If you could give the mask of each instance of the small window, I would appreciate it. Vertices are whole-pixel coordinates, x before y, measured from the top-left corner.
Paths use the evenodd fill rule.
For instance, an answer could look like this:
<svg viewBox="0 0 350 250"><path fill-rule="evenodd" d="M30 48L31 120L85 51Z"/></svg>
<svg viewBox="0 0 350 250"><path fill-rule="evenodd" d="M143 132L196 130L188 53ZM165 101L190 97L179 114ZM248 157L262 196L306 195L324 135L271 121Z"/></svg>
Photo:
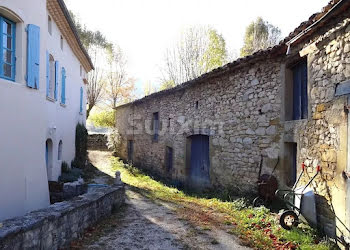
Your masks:
<svg viewBox="0 0 350 250"><path fill-rule="evenodd" d="M195 106L196 109L200 108L199 107L199 103L200 102L196 101Z"/></svg>
<svg viewBox="0 0 350 250"><path fill-rule="evenodd" d="M60 44L61 50L63 50L64 40L62 34L60 37Z"/></svg>
<svg viewBox="0 0 350 250"><path fill-rule="evenodd" d="M165 165L167 172L170 172L172 170L173 166L173 149L174 148L166 146L168 147L166 147L166 152Z"/></svg>
<svg viewBox="0 0 350 250"><path fill-rule="evenodd" d="M168 128L170 128L171 124L171 118L168 118Z"/></svg>
<svg viewBox="0 0 350 250"><path fill-rule="evenodd" d="M62 141L60 141L58 147L58 160L62 160Z"/></svg>
<svg viewBox="0 0 350 250"><path fill-rule="evenodd" d="M52 20L50 16L48 16L48 31L51 36L52 34Z"/></svg>
<svg viewBox="0 0 350 250"><path fill-rule="evenodd" d="M3 78L14 81L15 79L15 23L12 22L7 19L0 16L0 37L1 35L0 44L0 77Z"/></svg>
<svg viewBox="0 0 350 250"><path fill-rule="evenodd" d="M80 91L80 114L84 113L83 112L83 89L81 86Z"/></svg>
<svg viewBox="0 0 350 250"><path fill-rule="evenodd" d="M160 113L156 112L154 113L153 114L153 140L157 142L159 137L159 114Z"/></svg>

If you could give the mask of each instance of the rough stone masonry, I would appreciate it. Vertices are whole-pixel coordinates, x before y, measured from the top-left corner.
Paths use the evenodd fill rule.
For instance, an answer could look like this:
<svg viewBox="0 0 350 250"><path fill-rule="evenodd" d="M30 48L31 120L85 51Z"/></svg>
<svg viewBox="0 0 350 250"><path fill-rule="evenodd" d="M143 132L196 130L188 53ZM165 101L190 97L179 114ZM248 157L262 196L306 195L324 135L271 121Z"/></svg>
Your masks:
<svg viewBox="0 0 350 250"><path fill-rule="evenodd" d="M350 20L349 1L332 1L323 11L312 16L309 21L302 24L277 46L236 61L169 90L162 91L116 108L116 126L121 138L119 154L121 158L131 161L134 165L156 172L161 175L177 181L189 184L196 181L214 187L218 186L237 189L244 192L252 192L256 190L261 156L263 160L263 173L270 173L278 161L275 174L281 187L291 186L300 170L300 166L303 162L308 166L304 183L314 174L318 165L322 166L322 172L312 185L316 194L318 223L328 235L344 237L348 236L350 222L348 212L350 208L347 204L347 186L343 171L347 171L348 147L348 110L347 93L336 95L337 87L350 80ZM302 68L305 63L305 95L301 94L296 81L296 68ZM303 116L298 118L297 107ZM202 164L202 169L196 168Z"/></svg>

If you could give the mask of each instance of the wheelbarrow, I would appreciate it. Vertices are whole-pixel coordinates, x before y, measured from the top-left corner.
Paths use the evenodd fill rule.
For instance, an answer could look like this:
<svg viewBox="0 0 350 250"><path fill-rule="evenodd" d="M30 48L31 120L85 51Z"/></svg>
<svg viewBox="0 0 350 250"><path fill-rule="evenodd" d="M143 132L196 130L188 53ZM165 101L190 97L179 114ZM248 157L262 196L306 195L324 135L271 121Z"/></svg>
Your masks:
<svg viewBox="0 0 350 250"><path fill-rule="evenodd" d="M300 222L299 217L302 216L307 222L313 226L316 226L317 222L316 215L316 210L315 195L311 187L309 187L314 180L321 171L320 166L317 166L316 172L313 177L309 180L305 186L298 187L298 184L305 173L305 165L303 162L302 166L302 170L291 190L276 190L276 196L280 197L285 203L288 209L282 212L279 219L280 224L284 229L289 230L297 226Z"/></svg>

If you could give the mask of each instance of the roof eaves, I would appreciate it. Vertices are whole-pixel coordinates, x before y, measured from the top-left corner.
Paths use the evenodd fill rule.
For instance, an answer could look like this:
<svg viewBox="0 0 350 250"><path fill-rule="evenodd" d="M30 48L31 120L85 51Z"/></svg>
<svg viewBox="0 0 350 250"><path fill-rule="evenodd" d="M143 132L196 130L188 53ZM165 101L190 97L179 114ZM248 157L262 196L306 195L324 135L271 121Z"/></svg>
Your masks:
<svg viewBox="0 0 350 250"><path fill-rule="evenodd" d="M64 2L64 0L57 0L58 3L73 33L78 43L81 50L84 54L89 63L90 66L93 71L94 67L94 66L90 57L82 43L79 36L75 25Z"/></svg>

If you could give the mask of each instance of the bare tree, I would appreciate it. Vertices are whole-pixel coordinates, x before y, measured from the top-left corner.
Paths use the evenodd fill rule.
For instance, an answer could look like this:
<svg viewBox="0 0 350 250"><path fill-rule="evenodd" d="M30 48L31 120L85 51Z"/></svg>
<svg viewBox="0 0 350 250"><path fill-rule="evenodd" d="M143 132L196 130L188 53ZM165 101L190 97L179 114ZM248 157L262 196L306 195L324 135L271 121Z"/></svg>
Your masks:
<svg viewBox="0 0 350 250"><path fill-rule="evenodd" d="M226 61L226 55L227 57L225 41L222 36L217 33L214 29L202 26L195 26L185 30L185 31L176 45L172 48L166 50L165 55L164 65L161 71L163 76L161 80L162 80L164 86L170 86L177 85L195 78L215 68L223 65Z"/></svg>
<svg viewBox="0 0 350 250"><path fill-rule="evenodd" d="M104 51L104 50L105 49L94 46L95 47L90 47L89 52L89 53L93 59L93 62L95 66L94 70L88 73L87 96L88 105L87 112L87 118L88 118L92 109L100 100L102 96L103 86L104 88L103 74L103 70L101 66L98 62L98 54Z"/></svg>
<svg viewBox="0 0 350 250"><path fill-rule="evenodd" d="M116 108L118 104L131 100L134 88L134 79L128 76L128 74L126 70L126 66L127 62L123 53L121 49L117 46L111 51L110 51L108 63L110 68L107 74L106 81L105 91L108 101L112 108Z"/></svg>

